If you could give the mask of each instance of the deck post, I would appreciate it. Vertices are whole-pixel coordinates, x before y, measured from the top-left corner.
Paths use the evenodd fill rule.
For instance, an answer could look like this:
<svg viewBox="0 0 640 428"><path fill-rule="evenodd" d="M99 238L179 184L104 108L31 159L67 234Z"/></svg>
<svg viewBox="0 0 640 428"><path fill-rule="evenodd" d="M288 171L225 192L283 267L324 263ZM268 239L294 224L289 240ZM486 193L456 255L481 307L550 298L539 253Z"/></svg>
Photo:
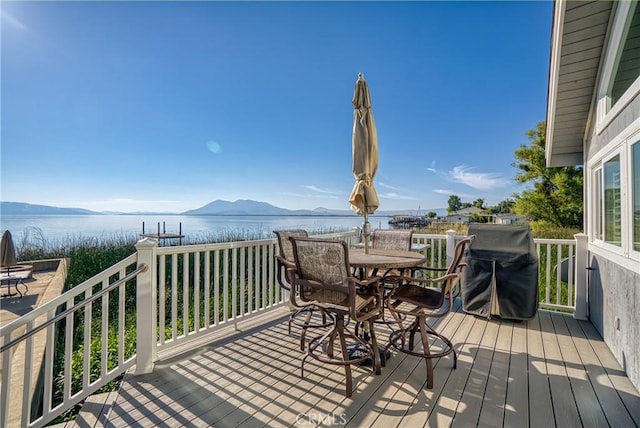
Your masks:
<svg viewBox="0 0 640 428"><path fill-rule="evenodd" d="M455 253L456 239L455 241L456 231L454 230L450 229L446 231L446 265L449 266L452 262L454 258Z"/></svg>
<svg viewBox="0 0 640 428"><path fill-rule="evenodd" d="M136 375L149 373L153 371L154 363L157 359L157 342L156 321L157 317L156 298L157 291L156 256L158 241L148 238L144 238L136 243L138 266L145 263L148 269L137 276L136 299L137 304L136 313Z"/></svg>
<svg viewBox="0 0 640 428"><path fill-rule="evenodd" d="M588 274L587 270L588 264L588 235L581 233L573 235L576 240L576 251L575 276L576 280L575 285L576 289L574 317L575 319L584 320L588 320Z"/></svg>

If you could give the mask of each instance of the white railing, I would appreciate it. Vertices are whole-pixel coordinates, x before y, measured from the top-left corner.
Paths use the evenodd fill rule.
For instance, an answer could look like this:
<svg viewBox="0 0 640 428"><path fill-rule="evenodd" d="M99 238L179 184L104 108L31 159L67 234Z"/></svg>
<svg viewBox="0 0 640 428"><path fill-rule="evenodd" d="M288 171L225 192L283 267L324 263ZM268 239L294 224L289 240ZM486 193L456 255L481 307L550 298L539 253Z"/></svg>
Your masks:
<svg viewBox="0 0 640 428"><path fill-rule="evenodd" d="M534 243L539 260L539 308L575 312L577 318L586 319L586 240L586 235L578 234L575 240L567 239L544 239L534 238ZM455 231L448 231L447 235L413 234L413 246L425 246L424 251L427 257L426 266L443 268L447 266L452 257L456 241L465 237L461 235L455 235ZM581 243L580 248L583 253L579 254L577 243Z"/></svg>
<svg viewBox="0 0 640 428"><path fill-rule="evenodd" d="M42 426L69 409L113 380L135 364L135 337L126 335L127 325L135 323L135 317L125 315L135 309L135 289L136 275L145 268L137 265L135 254L7 325L0 328L2 368L2 381L0 385L0 426ZM73 328L79 325L81 329Z"/></svg>
<svg viewBox="0 0 640 428"><path fill-rule="evenodd" d="M2 344L2 378L0 397L0 426L43 426L117 378L134 365L137 373L151 372L159 354L168 355L186 345L192 347L223 327L236 327L238 323L285 304L287 298L277 284L275 258L277 243L275 239L226 243L160 247L153 240L145 239L136 244L137 253L0 329ZM534 239L540 260L540 307L571 311L586 301L583 289L578 285L581 279L580 269L586 266L586 254L576 249L576 241ZM414 234L413 245L426 255L426 266L446 268L457 239L463 238L450 231L446 235ZM352 241L358 237L354 232L323 235ZM569 275L564 275L560 267L566 258Z"/></svg>

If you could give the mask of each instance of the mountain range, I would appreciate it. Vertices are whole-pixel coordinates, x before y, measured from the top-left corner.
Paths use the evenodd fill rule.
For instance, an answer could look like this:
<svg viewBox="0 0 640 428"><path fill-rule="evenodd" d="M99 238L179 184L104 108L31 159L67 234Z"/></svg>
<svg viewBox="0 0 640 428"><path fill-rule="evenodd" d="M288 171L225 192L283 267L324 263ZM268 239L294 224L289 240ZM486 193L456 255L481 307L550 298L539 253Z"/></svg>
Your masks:
<svg viewBox="0 0 640 428"><path fill-rule="evenodd" d="M180 215L191 215L195 216L208 215L240 216L245 215L296 216L313 215L345 216L356 215L352 210L337 210L320 207L310 210L291 210L274 206L265 202L249 200L238 200L234 201L216 200L199 208L179 213L133 212L100 212L77 208L65 208L43 205L31 204L20 202L14 202L0 201L0 215L132 215L165 215L169 214ZM391 216L397 214L411 215L416 213L412 210L380 211L375 212L375 216ZM425 210L426 211L434 211L440 214L446 211L444 208Z"/></svg>

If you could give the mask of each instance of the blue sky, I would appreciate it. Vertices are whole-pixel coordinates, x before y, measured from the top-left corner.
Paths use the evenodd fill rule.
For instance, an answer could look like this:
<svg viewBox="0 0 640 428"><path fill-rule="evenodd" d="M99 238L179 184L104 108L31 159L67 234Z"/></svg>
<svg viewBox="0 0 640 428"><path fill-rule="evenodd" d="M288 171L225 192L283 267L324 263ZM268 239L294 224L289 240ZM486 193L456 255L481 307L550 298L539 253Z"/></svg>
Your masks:
<svg viewBox="0 0 640 428"><path fill-rule="evenodd" d="M552 2L145 2L1 2L1 200L98 210L183 212L217 200L254 199L288 209L315 208L349 209L348 197L353 185L351 150L353 111L351 102L358 73L363 72L369 85L379 140L379 167L374 182L380 198L380 210L444 208L451 193L470 203L478 197L493 205L523 189L514 182L513 153L521 144L529 144L525 132L545 120L552 11Z"/></svg>

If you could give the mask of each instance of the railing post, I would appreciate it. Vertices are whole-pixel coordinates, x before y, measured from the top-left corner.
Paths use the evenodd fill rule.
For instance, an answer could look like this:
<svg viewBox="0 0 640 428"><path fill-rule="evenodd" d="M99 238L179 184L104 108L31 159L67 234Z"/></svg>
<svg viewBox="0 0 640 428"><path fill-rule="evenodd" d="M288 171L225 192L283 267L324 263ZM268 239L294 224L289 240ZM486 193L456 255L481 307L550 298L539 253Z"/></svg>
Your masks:
<svg viewBox="0 0 640 428"><path fill-rule="evenodd" d="M587 270L588 264L588 235L581 233L573 235L576 240L576 258L575 269L576 289L574 318L581 320L588 320L588 274Z"/></svg>
<svg viewBox="0 0 640 428"><path fill-rule="evenodd" d="M450 229L446 231L446 253L447 261L446 265L449 266L452 262L454 258L456 242L455 241L456 231Z"/></svg>
<svg viewBox="0 0 640 428"><path fill-rule="evenodd" d="M352 232L351 243L352 245L356 244L360 244L362 241L362 230L359 226L355 226L352 228Z"/></svg>
<svg viewBox="0 0 640 428"><path fill-rule="evenodd" d="M138 254L137 261L138 266L145 263L148 269L137 276L136 300L137 304L136 315L136 375L150 373L153 371L154 362L157 360L157 339L156 324L157 320L156 295L157 286L156 261L156 250L158 246L158 241L149 238L145 238L137 242L135 246Z"/></svg>

